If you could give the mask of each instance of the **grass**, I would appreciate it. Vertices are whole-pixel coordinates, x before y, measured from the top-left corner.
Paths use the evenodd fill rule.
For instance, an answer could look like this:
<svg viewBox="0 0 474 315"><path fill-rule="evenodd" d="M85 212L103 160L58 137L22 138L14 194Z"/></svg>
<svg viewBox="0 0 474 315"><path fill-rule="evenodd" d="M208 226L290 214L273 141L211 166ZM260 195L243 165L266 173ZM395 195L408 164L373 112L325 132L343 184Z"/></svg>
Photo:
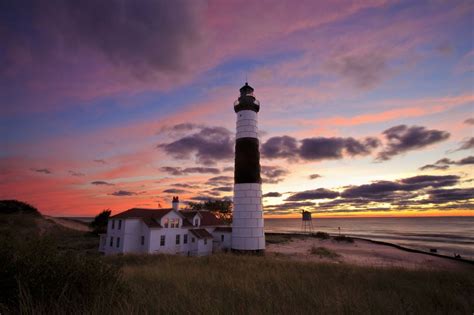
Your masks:
<svg viewBox="0 0 474 315"><path fill-rule="evenodd" d="M13 306L11 313L54 314L66 313L115 314L129 313L246 314L298 314L315 313L330 314L413 313L432 313L469 314L474 307L474 272L457 272L374 268L294 261L266 256L251 256L228 254L220 254L207 257L190 257L159 255L131 255L99 257L74 253L65 255L63 251L33 243L13 256L21 257L19 267L14 263L6 264L23 281L20 288L29 294L18 296L18 307ZM10 280L9 284L15 287L15 283Z"/></svg>
<svg viewBox="0 0 474 315"><path fill-rule="evenodd" d="M283 234L266 234L265 237L266 243L269 244L282 244L290 242L294 236L287 234L289 235Z"/></svg>
<svg viewBox="0 0 474 315"><path fill-rule="evenodd" d="M325 314L418 313L470 313L474 306L474 282L472 274L431 271L412 271L401 269L381 269L329 264L318 264L279 260L268 257L256 257L227 254L221 254L203 258L171 256L137 256L109 257L111 263L121 265L125 282L129 285L130 291L125 309L140 313L188 313L235 314L239 313L266 314L296 314L321 313Z"/></svg>
<svg viewBox="0 0 474 315"><path fill-rule="evenodd" d="M295 261L283 257L234 255L230 253L214 255L209 257L189 257L158 255L131 255L102 257L92 253L92 248L97 246L97 238L87 234L49 227L50 233L46 234L13 233L21 228L31 229L38 221L29 217L16 217L0 219L0 314L130 314L134 313L155 314L204 314L310 314L314 313L331 314L471 314L474 309L474 270L462 272L361 267L342 264L331 264ZM324 248L314 248L314 254L330 257L335 254ZM288 237L268 237L271 242L288 242ZM19 221L19 226L2 226L2 223Z"/></svg>
<svg viewBox="0 0 474 315"><path fill-rule="evenodd" d="M310 250L310 254L319 256L320 258L324 258L335 259L339 257L340 257L340 255L324 247L317 247L313 246Z"/></svg>

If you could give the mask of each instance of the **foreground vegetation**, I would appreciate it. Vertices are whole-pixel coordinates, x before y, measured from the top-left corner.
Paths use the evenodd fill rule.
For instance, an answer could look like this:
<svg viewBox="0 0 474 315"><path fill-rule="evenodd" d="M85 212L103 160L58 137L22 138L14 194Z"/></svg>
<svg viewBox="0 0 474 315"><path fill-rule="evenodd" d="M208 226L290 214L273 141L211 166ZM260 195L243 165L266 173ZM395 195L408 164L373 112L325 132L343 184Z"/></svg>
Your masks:
<svg viewBox="0 0 474 315"><path fill-rule="evenodd" d="M29 233L19 236L11 226L1 225L12 218L2 217L0 225L0 314L127 314L131 313L244 314L306 314L311 313L334 314L397 314L401 313L424 314L471 314L474 309L474 271L459 272L359 267L340 264L318 264L293 261L273 256L246 256L220 253L206 258L157 255L140 256L132 255L104 257L92 252L91 246L96 238L88 234L77 234L59 229L51 229L55 233L30 234L36 230L29 227ZM314 255L331 255L323 248L314 248ZM26 219L32 224L39 224L37 218ZM272 241L286 242L286 237L280 237ZM70 242L65 242L60 233Z"/></svg>
<svg viewBox="0 0 474 315"><path fill-rule="evenodd" d="M395 269L366 268L345 265L305 263L272 257L223 254L200 258L162 255L100 257L71 252L66 255L55 248L49 240L33 240L19 250L9 247L7 254L2 246L1 265L7 267L1 275L1 291L10 293L2 301L2 313L60 314L69 313L81 314L152 313L271 314L278 313L295 314L324 313L328 314L421 313L469 314L474 307L474 277L472 272L414 271Z"/></svg>

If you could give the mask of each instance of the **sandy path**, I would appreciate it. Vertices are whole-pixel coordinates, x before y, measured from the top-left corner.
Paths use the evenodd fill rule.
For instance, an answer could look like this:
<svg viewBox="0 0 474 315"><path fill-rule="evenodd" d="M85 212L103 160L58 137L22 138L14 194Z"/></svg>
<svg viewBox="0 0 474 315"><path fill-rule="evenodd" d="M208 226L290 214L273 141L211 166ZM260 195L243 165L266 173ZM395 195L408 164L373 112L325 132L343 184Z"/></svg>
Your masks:
<svg viewBox="0 0 474 315"><path fill-rule="evenodd" d="M73 220L49 216L44 216L45 218L65 227L74 230L86 232L91 231L91 229L87 224Z"/></svg>
<svg viewBox="0 0 474 315"><path fill-rule="evenodd" d="M393 247L377 244L362 240L356 240L352 243L344 242L338 242L331 239L325 240L314 238L292 238L288 243L268 244L266 248L266 252L298 260L321 262L346 263L365 266L388 267L400 267L412 269L456 269L473 268L473 266L466 263L456 261L440 257L432 256L420 253L407 252ZM339 257L332 258L322 257L310 253L312 246L317 247L323 247L339 255Z"/></svg>

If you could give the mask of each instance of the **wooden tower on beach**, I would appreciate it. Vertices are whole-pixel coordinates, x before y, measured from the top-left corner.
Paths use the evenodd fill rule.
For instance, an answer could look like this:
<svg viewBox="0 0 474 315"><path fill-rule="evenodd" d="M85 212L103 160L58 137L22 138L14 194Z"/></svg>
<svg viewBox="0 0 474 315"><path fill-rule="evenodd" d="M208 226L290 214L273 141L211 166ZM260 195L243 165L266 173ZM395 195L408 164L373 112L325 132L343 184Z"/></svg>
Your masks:
<svg viewBox="0 0 474 315"><path fill-rule="evenodd" d="M301 213L302 213L302 232L305 233L313 233L312 216L311 212L303 210Z"/></svg>

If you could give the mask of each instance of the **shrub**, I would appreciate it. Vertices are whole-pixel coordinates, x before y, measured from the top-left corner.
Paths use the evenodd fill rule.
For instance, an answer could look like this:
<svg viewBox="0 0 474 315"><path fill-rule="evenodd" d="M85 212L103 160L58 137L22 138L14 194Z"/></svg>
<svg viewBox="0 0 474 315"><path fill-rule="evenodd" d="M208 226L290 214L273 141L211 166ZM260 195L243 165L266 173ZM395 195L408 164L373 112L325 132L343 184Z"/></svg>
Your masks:
<svg viewBox="0 0 474 315"><path fill-rule="evenodd" d="M340 242L342 241L343 242L353 243L354 241L354 239L350 237L343 235L339 235L334 237L334 240Z"/></svg>
<svg viewBox="0 0 474 315"><path fill-rule="evenodd" d="M330 235L328 233L324 232L322 232L318 231L318 232L314 234L314 237L322 239L329 239L330 237Z"/></svg>
<svg viewBox="0 0 474 315"><path fill-rule="evenodd" d="M321 258L325 258L334 259L340 257L340 255L324 247L317 247L313 246L310 250L310 254L319 256Z"/></svg>

